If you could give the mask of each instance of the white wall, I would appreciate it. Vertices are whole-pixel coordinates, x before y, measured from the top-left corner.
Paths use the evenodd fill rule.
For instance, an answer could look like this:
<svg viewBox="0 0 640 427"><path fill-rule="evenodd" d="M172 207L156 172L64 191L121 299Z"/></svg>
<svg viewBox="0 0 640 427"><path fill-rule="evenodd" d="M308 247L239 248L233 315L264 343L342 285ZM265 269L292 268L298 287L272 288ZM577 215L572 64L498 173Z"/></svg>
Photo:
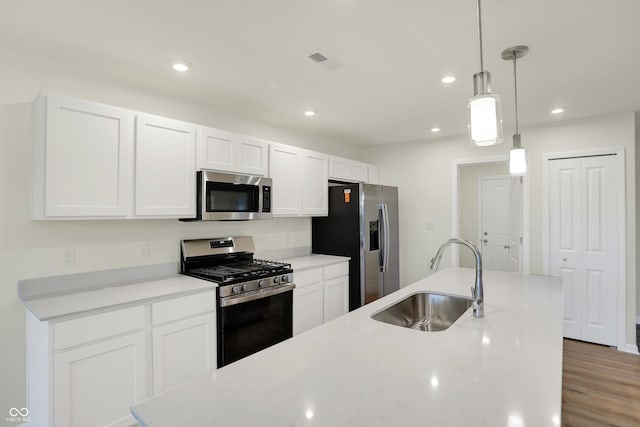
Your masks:
<svg viewBox="0 0 640 427"><path fill-rule="evenodd" d="M405 286L429 274L427 260L434 255L439 245L451 237L452 165L453 160L507 155L510 147L510 139L506 136L506 142L497 146L481 148L470 147L466 139L460 137L390 146L370 147L362 151L364 160L378 165L381 184L399 185L400 211L400 238L401 286ZM624 147L626 154L626 190L627 210L626 214L627 290L628 343L635 343L636 289L636 206L635 145L636 135L634 112L575 121L559 122L543 127L521 129L523 144L529 151L530 205L530 273L542 273L542 154L591 148L614 147ZM426 220L435 223L435 229L426 229ZM510 133L505 128L505 136Z"/></svg>
<svg viewBox="0 0 640 427"><path fill-rule="evenodd" d="M270 127L242 118L230 117L205 105L166 95L146 91L108 80L101 76L70 68L0 47L0 189L0 355L0 421L7 414L10 407L24 407L26 391L25 310L17 297L17 281L22 279L138 265L178 261L179 254L178 241L184 238L201 238L232 235L253 235L257 251L310 246L310 222L309 218L275 219L271 221L184 223L174 220L65 221L35 222L30 219L32 115L32 101L44 90L83 98L269 139L341 156L356 158L357 150L348 145ZM75 250L75 264L70 267L63 266L63 252L69 249ZM143 248L148 248L148 254L143 256Z"/></svg>
<svg viewBox="0 0 640 427"><path fill-rule="evenodd" d="M498 163L489 163L467 164L460 165L459 169L460 173L459 180L460 191L459 200L460 237L470 241L480 248L479 236L480 218L479 212L480 204L480 195L479 180L483 177L504 175L508 175L509 171L507 162L500 162ZM473 253L465 249L459 251L459 266L471 268L475 267L475 259Z"/></svg>

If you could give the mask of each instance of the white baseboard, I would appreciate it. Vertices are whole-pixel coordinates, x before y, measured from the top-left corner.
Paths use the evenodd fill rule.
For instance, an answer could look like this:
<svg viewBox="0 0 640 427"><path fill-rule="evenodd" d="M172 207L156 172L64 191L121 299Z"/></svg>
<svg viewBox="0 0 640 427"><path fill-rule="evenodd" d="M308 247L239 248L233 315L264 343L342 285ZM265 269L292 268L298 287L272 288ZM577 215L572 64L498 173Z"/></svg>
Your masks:
<svg viewBox="0 0 640 427"><path fill-rule="evenodd" d="M633 354L640 354L638 350L638 346L634 344L629 344L629 342L626 346L620 349L621 351Z"/></svg>

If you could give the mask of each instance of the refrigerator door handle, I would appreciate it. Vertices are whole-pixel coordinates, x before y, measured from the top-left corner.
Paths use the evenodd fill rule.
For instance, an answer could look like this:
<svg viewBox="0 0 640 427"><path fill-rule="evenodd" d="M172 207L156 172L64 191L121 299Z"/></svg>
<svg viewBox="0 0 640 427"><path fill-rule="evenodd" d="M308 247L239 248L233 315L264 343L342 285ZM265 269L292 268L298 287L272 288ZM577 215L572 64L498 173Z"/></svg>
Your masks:
<svg viewBox="0 0 640 427"><path fill-rule="evenodd" d="M381 259L380 272L387 272L387 269L389 261L389 218L387 205L388 204L384 203L379 206L382 218L382 233L380 233L380 239L382 240L381 249Z"/></svg>

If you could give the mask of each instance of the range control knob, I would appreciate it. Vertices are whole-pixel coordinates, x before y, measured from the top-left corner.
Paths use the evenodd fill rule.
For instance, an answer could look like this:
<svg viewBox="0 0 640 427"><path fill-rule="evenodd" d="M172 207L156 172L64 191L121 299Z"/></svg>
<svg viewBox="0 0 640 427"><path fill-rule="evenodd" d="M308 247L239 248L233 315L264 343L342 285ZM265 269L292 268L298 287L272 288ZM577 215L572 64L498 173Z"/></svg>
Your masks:
<svg viewBox="0 0 640 427"><path fill-rule="evenodd" d="M274 277L273 279L273 283L275 284L279 284L280 282L280 277Z"/></svg>
<svg viewBox="0 0 640 427"><path fill-rule="evenodd" d="M245 291L245 292L250 290L250 288L249 284L243 284L242 286L242 290Z"/></svg>
<svg viewBox="0 0 640 427"><path fill-rule="evenodd" d="M258 286L261 288L267 287L268 286L267 282L263 279L259 279L261 280L258 280Z"/></svg>
<svg viewBox="0 0 640 427"><path fill-rule="evenodd" d="M234 285L233 287L232 285L231 292L234 294L236 294L240 292L240 286L236 285Z"/></svg>
<svg viewBox="0 0 640 427"><path fill-rule="evenodd" d="M289 282L289 278L288 275L283 275L281 278L281 282L283 283L287 283Z"/></svg>

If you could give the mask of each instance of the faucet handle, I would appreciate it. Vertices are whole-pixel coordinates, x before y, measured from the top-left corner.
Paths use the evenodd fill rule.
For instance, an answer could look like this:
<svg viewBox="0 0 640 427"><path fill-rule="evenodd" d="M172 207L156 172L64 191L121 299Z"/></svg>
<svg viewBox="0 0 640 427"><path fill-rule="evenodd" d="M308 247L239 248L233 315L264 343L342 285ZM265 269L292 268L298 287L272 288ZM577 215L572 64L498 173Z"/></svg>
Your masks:
<svg viewBox="0 0 640 427"><path fill-rule="evenodd" d="M472 285L470 289L471 291L472 298L475 302L476 297L475 292L475 287L473 286Z"/></svg>

